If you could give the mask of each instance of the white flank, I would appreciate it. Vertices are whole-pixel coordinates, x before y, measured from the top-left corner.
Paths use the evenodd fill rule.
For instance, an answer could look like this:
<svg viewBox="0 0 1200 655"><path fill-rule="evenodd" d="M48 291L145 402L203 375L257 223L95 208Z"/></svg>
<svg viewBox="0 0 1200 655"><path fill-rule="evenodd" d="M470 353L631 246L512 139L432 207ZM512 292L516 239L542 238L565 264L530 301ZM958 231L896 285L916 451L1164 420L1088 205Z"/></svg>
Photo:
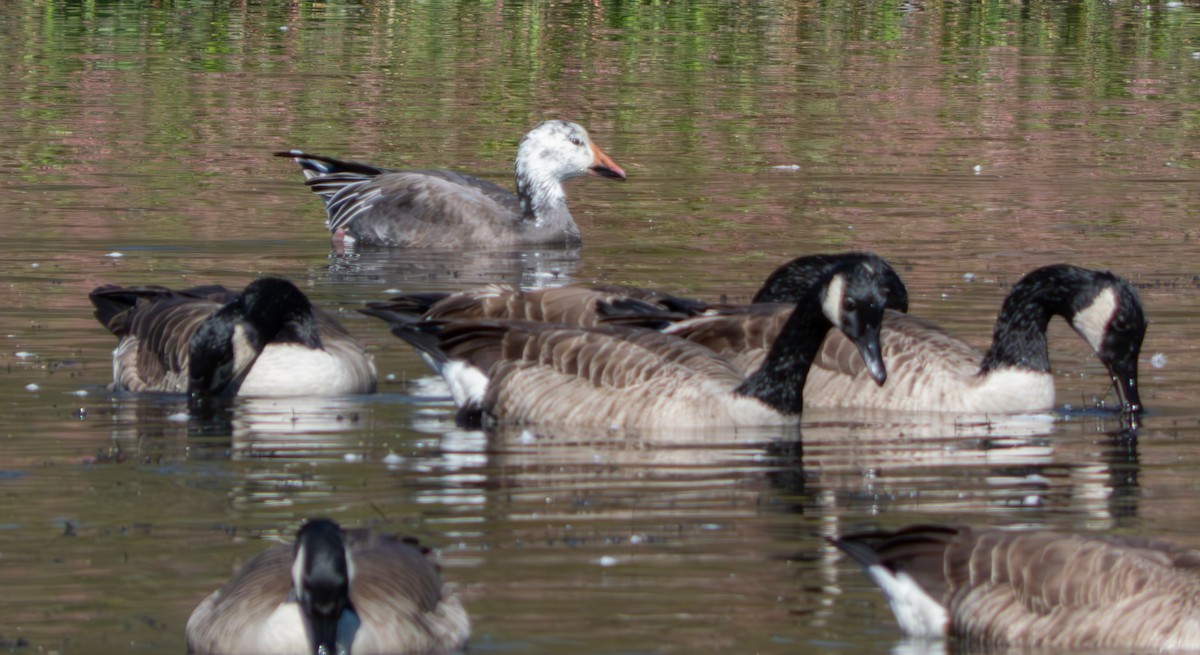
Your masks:
<svg viewBox="0 0 1200 655"><path fill-rule="evenodd" d="M842 310L845 293L846 282L843 275L839 274L832 277L827 287L822 302L822 311L833 326L842 326Z"/></svg>
<svg viewBox="0 0 1200 655"><path fill-rule="evenodd" d="M489 378L479 369L466 363L455 361L450 361L441 366L440 372L447 384L457 406L464 407L481 404L488 388Z"/></svg>
<svg viewBox="0 0 1200 655"><path fill-rule="evenodd" d="M309 641L307 623L297 602L290 600L279 604L258 630L242 630L242 639L252 643L242 644L244 652L274 653L295 652L312 652L312 646Z"/></svg>
<svg viewBox="0 0 1200 655"><path fill-rule="evenodd" d="M1103 337L1118 308L1118 301L1116 293L1112 287L1108 287L1098 294L1089 305L1080 311L1073 317L1072 326L1081 336L1085 338L1095 351L1099 351L1102 344Z"/></svg>
<svg viewBox="0 0 1200 655"><path fill-rule="evenodd" d="M357 393L361 390L361 381L358 368L338 359L325 350L308 348L297 344L271 344L266 347L254 363L239 392L243 396L270 396L331 395Z"/></svg>
<svg viewBox="0 0 1200 655"><path fill-rule="evenodd" d="M925 639L941 639L945 637L948 625L948 615L946 610L941 604L931 597L906 573L902 572L895 574L884 566L878 564L867 567L867 573L883 591L903 632L908 636Z"/></svg>
<svg viewBox="0 0 1200 655"><path fill-rule="evenodd" d="M983 383L977 387L968 388L971 395L964 397L962 409L966 411L1010 413L1017 412L1035 412L1053 409L1055 401L1055 393L1054 380L1052 374L1017 368L1007 367L993 370L983 378Z"/></svg>

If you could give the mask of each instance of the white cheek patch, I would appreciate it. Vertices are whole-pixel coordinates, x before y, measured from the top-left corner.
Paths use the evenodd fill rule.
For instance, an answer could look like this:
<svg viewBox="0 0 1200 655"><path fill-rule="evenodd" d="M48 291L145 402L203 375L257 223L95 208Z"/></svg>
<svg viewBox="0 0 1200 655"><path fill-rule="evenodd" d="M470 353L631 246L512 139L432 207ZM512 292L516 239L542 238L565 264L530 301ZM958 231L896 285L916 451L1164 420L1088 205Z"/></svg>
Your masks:
<svg viewBox="0 0 1200 655"><path fill-rule="evenodd" d="M835 326L842 326L842 311L846 282L843 275L837 273L830 281L826 288L821 307L824 314L831 323Z"/></svg>
<svg viewBox="0 0 1200 655"><path fill-rule="evenodd" d="M258 353L248 337L245 326L239 323L235 327L232 339L232 344L234 359L233 363L235 372L239 372L245 370L258 354Z"/></svg>
<svg viewBox="0 0 1200 655"><path fill-rule="evenodd" d="M1094 351L1099 351L1102 344L1102 340L1110 322L1115 315L1118 308L1118 299L1115 290L1110 287L1105 289L1086 307L1077 313L1072 320L1072 326L1092 347Z"/></svg>
<svg viewBox="0 0 1200 655"><path fill-rule="evenodd" d="M343 550L347 568L347 582L350 587L353 588L356 574L356 566L354 558L349 547L345 546Z"/></svg>
<svg viewBox="0 0 1200 655"><path fill-rule="evenodd" d="M298 597L303 589L304 567L306 548L302 543L295 552L292 570L292 577L294 591Z"/></svg>

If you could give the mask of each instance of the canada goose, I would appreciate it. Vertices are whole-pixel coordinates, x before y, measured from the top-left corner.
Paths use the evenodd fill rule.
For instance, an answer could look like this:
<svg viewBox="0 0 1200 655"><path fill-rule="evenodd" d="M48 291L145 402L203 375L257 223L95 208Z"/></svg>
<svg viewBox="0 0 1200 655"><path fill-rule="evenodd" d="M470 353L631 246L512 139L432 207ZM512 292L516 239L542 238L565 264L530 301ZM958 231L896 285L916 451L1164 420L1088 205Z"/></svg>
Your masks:
<svg viewBox="0 0 1200 655"><path fill-rule="evenodd" d="M196 397L335 395L373 392L377 381L373 358L331 315L313 308L307 297L288 280L266 277L252 282L240 294L216 285L177 291L160 286L128 287L107 285L96 288L89 296L96 309L95 317L120 340L113 357L113 390L133 391L186 392Z"/></svg>
<svg viewBox="0 0 1200 655"><path fill-rule="evenodd" d="M589 327L620 324L660 328L697 315L719 313L737 314L745 306L718 304L674 296L660 291L620 285L571 285L523 290L506 284L490 284L478 288L452 293L429 292L397 296L386 303L389 309L425 319L517 319ZM899 276L887 262L873 253L849 252L844 253L801 256L779 267L769 276L755 296L755 303L792 301L783 310L779 328L785 323L796 298L802 297L818 285L831 267L859 262L875 267L887 289L886 307L907 312L907 290ZM760 355L764 357L771 343L767 341ZM760 356L756 364L747 371L752 372L762 360ZM777 329L771 332L771 341L779 333Z"/></svg>
<svg viewBox="0 0 1200 655"><path fill-rule="evenodd" d="M328 216L327 226L334 236L366 245L417 247L457 247L472 245L578 244L580 232L567 207L563 182L586 174L624 181L627 174L592 142L584 127L562 120L543 121L523 137L518 149L515 167L516 195L490 182L456 172L436 170L398 170L308 154L295 150L274 154L294 159L302 168L309 187L324 199Z"/></svg>
<svg viewBox="0 0 1200 655"><path fill-rule="evenodd" d="M869 577L881 587L904 633L919 638L955 637L974 643L1063 651L1123 649L1142 651L1200 650L1200 615L1194 609L1200 601L1200 551L1146 538L1070 534L1048 531L1016 531L958 526L915 525L892 532L875 532L847 535L831 542L863 565Z"/></svg>
<svg viewBox="0 0 1200 655"><path fill-rule="evenodd" d="M836 326L851 336L876 379L882 384L887 375L878 358L878 326L888 294L878 268L857 261L830 267L815 287L800 301L759 371L747 377L708 348L648 329L621 326L589 328L514 320L441 321L417 320L385 303L376 303L361 311L389 322L393 332L425 355L447 382L460 409L460 419L476 420L486 416L507 423L547 422L565 425L635 427L731 427L781 424L795 421L802 408L801 390L812 359L830 328Z"/></svg>
<svg viewBox="0 0 1200 655"><path fill-rule="evenodd" d="M1046 340L1047 323L1055 315L1063 316L1093 348L1110 373L1124 412L1141 411L1137 382L1137 361L1147 324L1139 298L1130 284L1112 273L1062 264L1043 267L1024 276L1009 293L996 320L992 347L984 354L927 321L891 310L884 315L881 345L889 376L888 385L874 385L856 356L853 344L832 333L809 373L804 402L811 407L857 407L896 410L949 412L1012 413L1053 409L1056 400ZM787 305L765 305L688 319L667 327L664 331L696 342L728 355L746 372L758 366L788 315Z"/></svg>
<svg viewBox="0 0 1200 655"><path fill-rule="evenodd" d="M425 320L480 319L513 319L587 327L620 322L612 319L631 314L637 316L636 324L645 326L667 324L710 309L710 305L704 302L679 298L655 291L623 286L598 286L572 285L523 289L507 284L488 284L483 286L453 293L433 292L407 294L395 297L385 303L390 310Z"/></svg>
<svg viewBox="0 0 1200 655"><path fill-rule="evenodd" d="M427 559L428 551L413 540L364 530L345 530L330 519L312 519L300 527L294 544L279 544L252 558L222 587L203 600L189 618L186 628L187 651L200 655L402 655L443 653L462 649L469 635L469 618L457 597L444 591L438 566Z"/></svg>

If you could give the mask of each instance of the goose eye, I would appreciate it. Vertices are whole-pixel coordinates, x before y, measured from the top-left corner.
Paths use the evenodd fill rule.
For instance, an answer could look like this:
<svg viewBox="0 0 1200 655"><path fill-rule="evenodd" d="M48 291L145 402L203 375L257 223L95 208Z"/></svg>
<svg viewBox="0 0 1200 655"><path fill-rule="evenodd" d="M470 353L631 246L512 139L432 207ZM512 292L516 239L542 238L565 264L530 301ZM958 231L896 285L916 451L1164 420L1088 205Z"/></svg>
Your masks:
<svg viewBox="0 0 1200 655"><path fill-rule="evenodd" d="M569 138L570 143L575 146L582 146L583 144L582 140L577 137L573 136Z"/></svg>
<svg viewBox="0 0 1200 655"><path fill-rule="evenodd" d="M850 312L854 312L857 308L857 301L852 298L846 298L843 302L843 306L845 311Z"/></svg>

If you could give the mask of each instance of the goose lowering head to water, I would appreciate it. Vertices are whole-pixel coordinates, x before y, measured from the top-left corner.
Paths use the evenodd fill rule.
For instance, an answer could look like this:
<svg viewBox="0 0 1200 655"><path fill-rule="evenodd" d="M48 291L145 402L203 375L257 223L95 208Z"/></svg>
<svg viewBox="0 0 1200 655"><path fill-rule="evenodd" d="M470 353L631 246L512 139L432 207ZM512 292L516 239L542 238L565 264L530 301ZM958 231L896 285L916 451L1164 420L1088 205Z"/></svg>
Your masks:
<svg viewBox="0 0 1200 655"><path fill-rule="evenodd" d="M1011 290L996 319L992 346L985 355L931 322L890 309L884 314L881 347L889 378L887 385L875 385L856 354L854 344L832 332L808 376L804 402L810 407L854 407L925 412L1011 413L1051 410L1055 403L1054 381L1050 368L1046 331L1050 318L1061 315L1086 340L1109 371L1122 412L1138 412L1142 408L1137 382L1137 362L1147 324L1140 300L1130 283L1111 273L1059 263L1027 273ZM699 343L729 356L747 373L761 363L791 310L789 305L760 304L682 320L664 328L665 332ZM771 297L787 300L787 292Z"/></svg>
<svg viewBox="0 0 1200 655"><path fill-rule="evenodd" d="M461 650L470 632L469 618L457 597L444 591L438 565L428 559L429 552L413 540L362 530L349 530L328 519L312 519L299 528L295 543L274 546L250 560L222 587L203 600L190 617L185 628L188 651L197 655L424 655Z"/></svg>
<svg viewBox="0 0 1200 655"><path fill-rule="evenodd" d="M626 173L592 142L585 128L564 120L547 120L534 127L520 142L515 162L516 194L479 178L445 170L397 170L355 162L347 162L294 150L274 154L294 159L301 167L310 188L325 200L329 228L335 238L367 245L413 247L506 246L544 244L578 245L581 234L569 210L563 182L585 174L625 181Z"/></svg>
<svg viewBox="0 0 1200 655"><path fill-rule="evenodd" d="M1200 651L1200 550L1148 538L1073 534L1042 530L1004 530L963 526L917 525L893 531L875 531L843 536L831 542L862 565L871 579L881 587L904 633L926 639L958 638L970 645L998 646L1066 652L1089 651L1155 652Z"/></svg>
<svg viewBox="0 0 1200 655"><path fill-rule="evenodd" d="M878 353L879 327L888 295L888 284L877 267L857 261L829 267L796 307L759 370L747 377L725 358L702 346L649 329L622 326L589 328L519 320L421 320L386 303L376 303L361 311L389 322L394 334L416 347L446 380L460 409L460 419L474 421L485 417L507 423L542 423L598 427L653 428L762 426L793 423L801 413L804 382L812 361L832 327L849 335L878 384L888 377Z"/></svg>
<svg viewBox="0 0 1200 655"><path fill-rule="evenodd" d="M95 316L119 341L113 355L113 389L122 391L188 393L195 398L228 398L239 395L263 396L336 395L374 392L377 376L372 356L329 314L313 307L308 298L288 280L268 277L251 282L241 293L214 285L178 291L159 286L129 287L107 285L96 288L89 296L95 307Z"/></svg>

